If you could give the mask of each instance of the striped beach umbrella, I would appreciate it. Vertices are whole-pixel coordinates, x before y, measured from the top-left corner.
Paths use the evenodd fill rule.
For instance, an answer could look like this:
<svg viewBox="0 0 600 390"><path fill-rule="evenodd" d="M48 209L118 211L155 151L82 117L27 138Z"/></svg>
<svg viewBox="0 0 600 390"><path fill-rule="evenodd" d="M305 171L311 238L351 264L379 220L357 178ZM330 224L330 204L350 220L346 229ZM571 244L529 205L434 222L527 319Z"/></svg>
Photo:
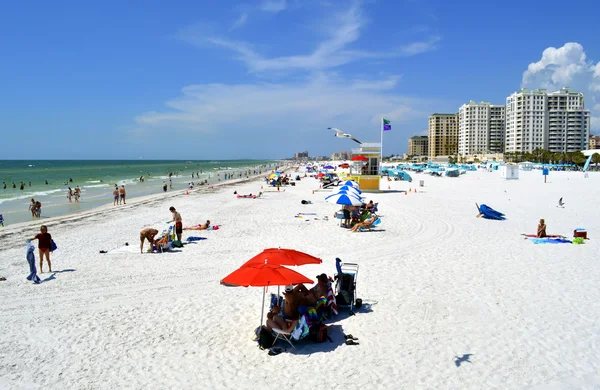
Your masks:
<svg viewBox="0 0 600 390"><path fill-rule="evenodd" d="M359 183L356 182L351 180L346 180L348 181L344 181L340 184L343 186L351 186L355 188L359 188Z"/></svg>
<svg viewBox="0 0 600 390"><path fill-rule="evenodd" d="M335 194L328 197L327 197L326 201L328 202L342 205L346 205L359 206L363 204L362 200L353 195L345 194Z"/></svg>
<svg viewBox="0 0 600 390"><path fill-rule="evenodd" d="M362 194L362 191L360 189L350 186L340 186L342 187L338 187L338 191L349 190L354 191L360 194Z"/></svg>

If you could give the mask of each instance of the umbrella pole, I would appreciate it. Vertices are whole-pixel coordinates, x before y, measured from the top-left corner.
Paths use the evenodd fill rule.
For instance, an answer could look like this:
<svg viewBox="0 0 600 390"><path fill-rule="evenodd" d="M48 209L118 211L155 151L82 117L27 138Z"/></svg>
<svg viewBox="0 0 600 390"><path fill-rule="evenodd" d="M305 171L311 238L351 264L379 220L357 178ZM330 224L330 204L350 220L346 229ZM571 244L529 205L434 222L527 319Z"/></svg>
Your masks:
<svg viewBox="0 0 600 390"><path fill-rule="evenodd" d="M266 287L267 286L263 287L263 296L261 310L260 322L260 326L262 327L263 321L264 310L264 306L266 291Z"/></svg>

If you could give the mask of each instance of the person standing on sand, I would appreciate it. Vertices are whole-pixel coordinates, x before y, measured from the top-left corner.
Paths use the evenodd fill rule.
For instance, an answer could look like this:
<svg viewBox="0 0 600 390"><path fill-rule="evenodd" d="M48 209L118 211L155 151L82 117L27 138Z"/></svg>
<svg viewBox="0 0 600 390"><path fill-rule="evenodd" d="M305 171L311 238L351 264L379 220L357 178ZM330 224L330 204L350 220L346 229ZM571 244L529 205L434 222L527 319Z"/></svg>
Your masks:
<svg viewBox="0 0 600 390"><path fill-rule="evenodd" d="M40 233L34 237L30 239L32 241L38 239L38 247L40 259L40 273L43 273L43 260L45 254L47 262L48 264L49 272L52 272L50 258L50 252L52 244L52 239L51 235L47 231L47 227L43 224L40 229Z"/></svg>
<svg viewBox="0 0 600 390"><path fill-rule="evenodd" d="M176 211L175 207L172 206L168 209L172 212L173 218L173 220L169 222L175 222L175 232L178 240L181 241L182 233L183 229L182 218L180 213Z"/></svg>
<svg viewBox="0 0 600 390"><path fill-rule="evenodd" d="M150 248L151 250L154 244L154 239L157 234L158 234L158 230L157 229L149 228L144 228L140 233L140 253L143 253L143 249L144 241L146 240L150 243Z"/></svg>
<svg viewBox="0 0 600 390"><path fill-rule="evenodd" d="M114 206L118 205L119 199L119 191L116 185L113 191L113 198L114 196L113 206Z"/></svg>
<svg viewBox="0 0 600 390"><path fill-rule="evenodd" d="M72 199L73 193L71 187L68 187L67 197L70 204L71 202L72 204Z"/></svg>
<svg viewBox="0 0 600 390"><path fill-rule="evenodd" d="M126 204L126 191L124 187L124 185L123 184L119 190L120 200L121 203Z"/></svg>

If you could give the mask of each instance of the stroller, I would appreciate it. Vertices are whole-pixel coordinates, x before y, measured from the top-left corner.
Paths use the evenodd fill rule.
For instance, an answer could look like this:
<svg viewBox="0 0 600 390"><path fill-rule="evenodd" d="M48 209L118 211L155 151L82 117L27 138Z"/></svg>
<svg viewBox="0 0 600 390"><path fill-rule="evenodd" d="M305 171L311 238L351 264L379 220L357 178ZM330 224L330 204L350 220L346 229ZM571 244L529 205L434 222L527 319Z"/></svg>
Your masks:
<svg viewBox="0 0 600 390"><path fill-rule="evenodd" d="M356 288L359 266L358 264L352 263L343 263L340 258L336 258L336 268L338 272L335 276L336 283L335 287L336 301L338 307L350 307L350 313L353 314L353 309L355 306L359 309L362 305L362 299L356 299L357 292Z"/></svg>

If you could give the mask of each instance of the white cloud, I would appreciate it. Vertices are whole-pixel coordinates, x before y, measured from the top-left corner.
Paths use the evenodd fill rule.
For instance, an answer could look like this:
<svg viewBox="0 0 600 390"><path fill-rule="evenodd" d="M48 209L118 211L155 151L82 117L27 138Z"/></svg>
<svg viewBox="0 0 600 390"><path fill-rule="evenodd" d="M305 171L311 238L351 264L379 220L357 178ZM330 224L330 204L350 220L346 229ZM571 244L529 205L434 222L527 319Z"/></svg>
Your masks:
<svg viewBox="0 0 600 390"><path fill-rule="evenodd" d="M238 18L238 19L235 20L230 29L230 31L234 30L241 27L245 25L248 19L248 13L246 12L242 12Z"/></svg>
<svg viewBox="0 0 600 390"><path fill-rule="evenodd" d="M251 72L306 70L312 71L329 69L366 59L383 59L412 56L436 49L441 37L435 36L423 41L413 42L385 52L373 52L348 49L348 46L360 39L361 30L367 24L367 20L363 13L359 2L354 2L352 6L344 11L330 16L326 25L326 36L311 53L268 58L259 54L253 45L247 42L233 40L204 33L199 26L195 26L180 30L176 37L194 45L203 47L209 44L229 49L238 54L236 58L245 63Z"/></svg>
<svg viewBox="0 0 600 390"><path fill-rule="evenodd" d="M600 104L596 104L600 99L600 62L596 63L588 59L582 45L575 42L570 42L559 48L550 47L544 50L539 61L531 63L523 74L522 88L544 88L551 91L566 87L585 94L586 107L592 111L591 127L596 131L600 130Z"/></svg>
<svg viewBox="0 0 600 390"><path fill-rule="evenodd" d="M384 116L396 123L427 117L433 103L428 101L403 97L390 91L390 86L396 84L397 76L382 80L361 80L346 82L341 80L333 81L322 73L305 82L293 84L211 84L191 85L182 89L182 96L165 102L168 109L160 112L147 112L135 118L136 129L144 129L148 134L159 133L167 129L176 129L187 134L216 134L230 130L235 132L237 140L256 136L279 137L282 133L291 140L323 136L328 126L335 126L351 132L359 138L376 141L379 117Z"/></svg>
<svg viewBox="0 0 600 390"><path fill-rule="evenodd" d="M265 0L259 5L259 9L266 12L270 12L277 13L282 11L286 9L287 7L286 0Z"/></svg>

